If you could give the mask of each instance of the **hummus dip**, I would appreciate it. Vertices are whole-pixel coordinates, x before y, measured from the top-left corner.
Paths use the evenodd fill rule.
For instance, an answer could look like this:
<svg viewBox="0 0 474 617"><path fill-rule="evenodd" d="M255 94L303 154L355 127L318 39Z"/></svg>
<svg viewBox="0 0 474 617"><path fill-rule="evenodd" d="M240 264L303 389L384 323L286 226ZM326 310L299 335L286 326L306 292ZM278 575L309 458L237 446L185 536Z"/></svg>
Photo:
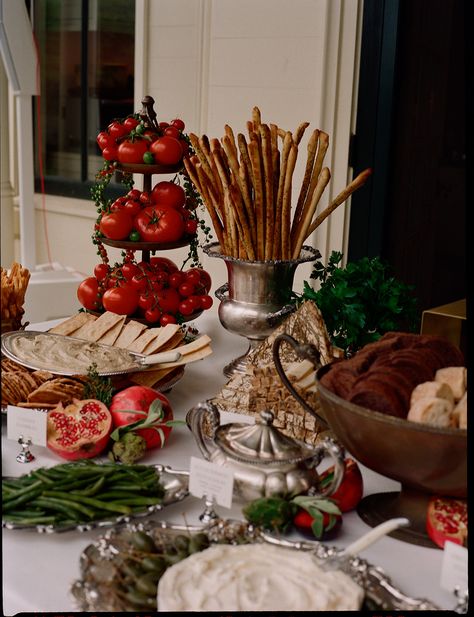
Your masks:
<svg viewBox="0 0 474 617"><path fill-rule="evenodd" d="M217 611L223 612L240 611L319 611L360 610L365 592L349 577L340 571L323 571L310 554L267 544L248 545L216 545L192 555L168 568L160 579L157 594L158 611L200 611L204 612Z"/></svg>
<svg viewBox="0 0 474 617"><path fill-rule="evenodd" d="M137 366L129 352L123 349L111 347L93 342L83 341L69 337L43 333L32 336L21 336L14 338L11 342L11 350L19 360L38 368L44 368L54 373L56 371L62 372L67 371L71 374L86 374L92 363L97 364L97 371L100 373L131 370Z"/></svg>

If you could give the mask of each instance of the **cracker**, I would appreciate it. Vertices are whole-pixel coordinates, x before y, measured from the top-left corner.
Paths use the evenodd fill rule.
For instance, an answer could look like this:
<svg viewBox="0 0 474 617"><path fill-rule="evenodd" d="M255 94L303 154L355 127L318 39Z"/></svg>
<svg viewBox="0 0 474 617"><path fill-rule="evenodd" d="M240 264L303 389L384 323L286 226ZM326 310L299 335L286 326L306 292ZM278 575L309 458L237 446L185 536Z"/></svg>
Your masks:
<svg viewBox="0 0 474 617"><path fill-rule="evenodd" d="M93 321L91 321L81 328L80 338L92 342L96 342L121 320L123 324L123 316L117 314L110 311L106 311Z"/></svg>
<svg viewBox="0 0 474 617"><path fill-rule="evenodd" d="M73 334L75 338L83 338L82 336L82 332L85 331L87 332L87 329L90 323L96 320L97 320L97 316L90 313L84 313L86 316L86 320L82 326L81 326L76 330L75 330Z"/></svg>
<svg viewBox="0 0 474 617"><path fill-rule="evenodd" d="M126 349L138 338L143 331L147 329L146 325L141 323L134 320L130 320L123 328L120 334L116 340L114 346Z"/></svg>
<svg viewBox="0 0 474 617"><path fill-rule="evenodd" d="M97 342L101 344L104 344L113 346L122 331L126 319L126 315L122 315L115 325L112 326Z"/></svg>
<svg viewBox="0 0 474 617"><path fill-rule="evenodd" d="M88 322L91 315L90 313L82 312L78 312L78 313L68 318L50 329L49 328L49 332L55 334L67 335L71 335Z"/></svg>
<svg viewBox="0 0 474 617"><path fill-rule="evenodd" d="M142 353L148 355L156 353L171 341L176 334L180 331L180 325L176 324L169 324L159 329L160 331L157 337L153 339L147 344Z"/></svg>
<svg viewBox="0 0 474 617"><path fill-rule="evenodd" d="M158 338L162 328L148 328L129 345L127 347L128 350L135 353L144 353L144 349L153 341Z"/></svg>

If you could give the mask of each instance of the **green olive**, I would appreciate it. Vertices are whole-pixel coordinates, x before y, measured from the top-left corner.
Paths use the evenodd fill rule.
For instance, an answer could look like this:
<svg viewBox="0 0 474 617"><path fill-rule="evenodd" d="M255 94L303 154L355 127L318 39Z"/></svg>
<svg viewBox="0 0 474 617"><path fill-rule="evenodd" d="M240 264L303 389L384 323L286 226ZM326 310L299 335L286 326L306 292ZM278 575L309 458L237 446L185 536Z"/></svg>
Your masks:
<svg viewBox="0 0 474 617"><path fill-rule="evenodd" d="M160 575L156 572L148 572L140 577L136 581L136 590L150 596L156 597L157 591L157 585Z"/></svg>
<svg viewBox="0 0 474 617"><path fill-rule="evenodd" d="M189 537L182 534L175 536L173 543L176 548L178 552L183 551L188 552L189 548L190 539Z"/></svg>
<svg viewBox="0 0 474 617"><path fill-rule="evenodd" d="M152 537L146 533L142 531L135 531L130 537L131 542L135 548L141 551L146 552L157 553L157 548L154 541Z"/></svg>
<svg viewBox="0 0 474 617"><path fill-rule="evenodd" d="M147 556L141 561L141 565L144 570L148 572L154 571L158 572L163 573L167 566L166 558L162 555L154 555L152 556Z"/></svg>
<svg viewBox="0 0 474 617"><path fill-rule="evenodd" d="M198 552L207 548L210 544L209 539L207 535L203 533L199 533L192 536L189 542L189 552L192 553Z"/></svg>

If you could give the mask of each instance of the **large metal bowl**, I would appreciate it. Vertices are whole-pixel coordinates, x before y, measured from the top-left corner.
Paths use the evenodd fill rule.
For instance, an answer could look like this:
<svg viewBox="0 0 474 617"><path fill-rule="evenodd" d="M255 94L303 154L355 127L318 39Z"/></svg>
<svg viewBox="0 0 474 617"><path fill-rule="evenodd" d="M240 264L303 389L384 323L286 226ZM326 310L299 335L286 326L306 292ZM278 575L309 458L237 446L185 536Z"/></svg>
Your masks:
<svg viewBox="0 0 474 617"><path fill-rule="evenodd" d="M323 386L320 380L332 365L326 365L318 370L316 378L322 412L332 431L348 452L364 465L378 473L401 483L401 493L382 493L368 496L363 499L358 509L360 515L369 524L374 525L392 516L406 516L412 520L412 527L405 530L397 530L393 535L417 544L432 546L425 532L426 507L431 494L459 498L467 498L467 431L453 428L439 428L394 417L359 406L341 398Z"/></svg>

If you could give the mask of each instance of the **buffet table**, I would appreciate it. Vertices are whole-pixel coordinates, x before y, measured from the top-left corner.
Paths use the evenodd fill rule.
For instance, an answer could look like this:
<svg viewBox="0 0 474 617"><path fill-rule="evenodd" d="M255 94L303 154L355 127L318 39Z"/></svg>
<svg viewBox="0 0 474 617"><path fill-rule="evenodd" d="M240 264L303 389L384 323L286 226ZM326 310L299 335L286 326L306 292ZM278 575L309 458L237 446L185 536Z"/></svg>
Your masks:
<svg viewBox="0 0 474 617"><path fill-rule="evenodd" d="M58 534L40 534L30 531L8 530L3 529L3 611L5 615L13 615L19 612L42 612L61 613L78 611L69 590L71 585L79 576L79 557L82 551L103 532L98 529L86 532L66 532ZM384 570L398 588L412 597L429 599L443 609L453 610L456 603L454 595L440 587L443 550L420 547L387 537L365 550L360 556ZM184 419L188 410L200 401L213 397L226 382L222 369L224 365L246 350L247 340L227 332L217 318L217 307L213 306L211 310L205 312L194 324L200 332L208 334L212 340L213 354L205 359L188 365L181 380L167 395L173 407L175 419ZM178 470L188 470L191 455L202 458L193 436L185 425L174 428L164 449L152 451L142 462L161 463ZM28 472L38 467L58 464L62 461L45 448L32 446L32 452L37 458L27 465L15 461L19 448L17 442L6 439L6 415L2 416L2 474L17 476ZM203 500L188 496L184 501L171 505L154 516L159 519L177 523L197 524L204 507ZM339 536L330 543L341 548L345 546L370 529L355 512L345 514ZM361 466L364 480L364 495L377 492L398 490L399 484ZM231 509L216 507L218 514L224 517L242 518L240 504L234 503ZM222 414L221 422L236 421L234 414ZM56 322L37 324L30 329L46 329ZM237 421L252 421L246 416L239 415Z"/></svg>

